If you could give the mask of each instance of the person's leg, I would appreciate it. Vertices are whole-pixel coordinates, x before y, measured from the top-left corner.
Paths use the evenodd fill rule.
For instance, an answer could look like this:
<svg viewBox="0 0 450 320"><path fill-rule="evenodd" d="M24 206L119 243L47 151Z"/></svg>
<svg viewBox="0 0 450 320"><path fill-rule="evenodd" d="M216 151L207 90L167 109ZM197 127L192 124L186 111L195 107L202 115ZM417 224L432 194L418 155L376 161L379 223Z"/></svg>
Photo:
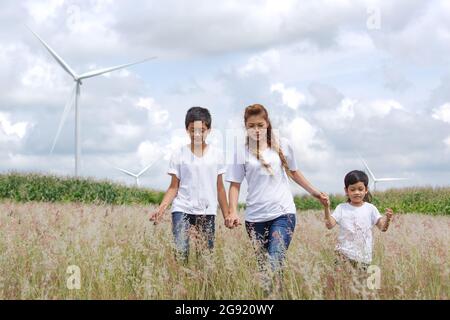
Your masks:
<svg viewBox="0 0 450 320"><path fill-rule="evenodd" d="M247 232L249 236L253 246L256 255L258 268L259 272L258 274L260 278L260 284L263 290L265 297L272 293L273 288L268 259L268 237L271 221L267 222L249 222L245 222Z"/></svg>
<svg viewBox="0 0 450 320"><path fill-rule="evenodd" d="M214 247L215 233L215 215L198 215L194 217L195 221L195 229L197 233L197 237L199 241L199 245L201 249L207 248L211 251Z"/></svg>
<svg viewBox="0 0 450 320"><path fill-rule="evenodd" d="M268 239L268 246L269 260L273 271L279 271L282 269L286 254L288 248L292 238L294 231L296 223L296 218L295 214L286 214L274 219L269 230Z"/></svg>
<svg viewBox="0 0 450 320"><path fill-rule="evenodd" d="M255 251L259 268L261 272L266 269L267 262L268 242L268 238L271 221L267 222L250 222L246 221L245 224L248 236L249 236Z"/></svg>
<svg viewBox="0 0 450 320"><path fill-rule="evenodd" d="M206 239L208 249L211 250L214 248L215 232L215 216L213 215L206 215L202 221L202 227L201 225L202 233Z"/></svg>
<svg viewBox="0 0 450 320"><path fill-rule="evenodd" d="M187 214L182 212L172 212L172 231L174 238L177 258L181 258L185 262L187 262L189 254L189 230L190 226L189 219Z"/></svg>
<svg viewBox="0 0 450 320"><path fill-rule="evenodd" d="M287 250L291 241L296 223L296 218L295 214L286 214L288 215L283 215L273 220L268 235L268 252L271 269L273 273L272 293L279 294L282 292L282 288L283 268Z"/></svg>

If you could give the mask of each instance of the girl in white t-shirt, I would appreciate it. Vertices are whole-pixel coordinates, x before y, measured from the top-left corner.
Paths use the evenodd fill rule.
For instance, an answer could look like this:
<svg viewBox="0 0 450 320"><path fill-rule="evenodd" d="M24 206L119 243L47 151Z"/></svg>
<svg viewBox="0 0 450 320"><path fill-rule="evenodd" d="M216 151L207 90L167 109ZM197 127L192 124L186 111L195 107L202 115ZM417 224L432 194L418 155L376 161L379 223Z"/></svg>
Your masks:
<svg viewBox="0 0 450 320"><path fill-rule="evenodd" d="M298 169L293 150L287 140L278 141L274 134L267 110L260 104L250 105L245 110L244 120L247 133L246 142L242 150L236 150L234 157L234 163L228 166L226 180L230 182L229 197L230 214L226 218L225 222L229 228L239 225L239 218L237 214L237 209L240 186L245 177L248 185L246 202L245 223L248 234L255 246L260 270L264 270L268 261L273 271L280 271L295 228L296 218L296 209L289 186L289 177L322 202L326 200L326 195L314 188L304 177ZM242 161L238 160L238 151L242 151L245 155Z"/></svg>
<svg viewBox="0 0 450 320"><path fill-rule="evenodd" d="M335 249L337 256L336 265L344 264L365 271L372 261L372 249L373 245L372 234L372 229L375 225L383 232L387 230L393 215L392 209L388 208L386 211L386 216L382 217L376 207L370 203L371 197L368 188L369 177L363 171L355 170L348 173L344 178L345 192L348 198L348 202L339 204L331 215L330 212L330 202L328 197L325 206L325 223L327 228L332 229L337 223L340 228L338 238L338 242Z"/></svg>
<svg viewBox="0 0 450 320"><path fill-rule="evenodd" d="M168 206L172 203L172 231L178 256L186 262L189 255L190 229L195 229L198 236L209 249L214 248L215 219L218 201L224 216L228 213L228 206L225 188L223 182L222 175L226 172L226 168L222 151L205 142L211 128L211 115L207 109L199 107L193 107L186 113L185 126L191 141L190 145L184 145L173 153L169 165L168 173L172 178L171 183L158 209L150 215L150 220L157 224L163 215Z"/></svg>

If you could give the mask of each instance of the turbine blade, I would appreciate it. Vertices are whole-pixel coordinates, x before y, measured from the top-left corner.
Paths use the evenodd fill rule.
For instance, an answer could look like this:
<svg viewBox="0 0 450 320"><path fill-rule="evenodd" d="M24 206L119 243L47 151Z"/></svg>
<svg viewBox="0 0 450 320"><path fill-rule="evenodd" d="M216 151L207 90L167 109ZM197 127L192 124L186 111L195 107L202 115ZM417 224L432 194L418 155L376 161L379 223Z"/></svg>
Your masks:
<svg viewBox="0 0 450 320"><path fill-rule="evenodd" d="M60 121L55 138L54 139L50 154L52 154L61 131L64 124L71 108L74 103L76 91L76 85L74 85L72 92L70 95L69 99L66 104Z"/></svg>
<svg viewBox="0 0 450 320"><path fill-rule="evenodd" d="M145 173L152 165L153 167L153 164L157 161L153 161L153 162L142 170L137 174L138 177Z"/></svg>
<svg viewBox="0 0 450 320"><path fill-rule="evenodd" d="M27 26L26 26L29 31L34 34L34 35L49 52L62 68L72 76L74 80L78 79L76 74L69 66L53 49L43 40L32 30Z"/></svg>
<svg viewBox="0 0 450 320"><path fill-rule="evenodd" d="M121 171L126 174L132 176L136 178L136 174L131 173L131 172L121 168L117 167L114 167L118 170Z"/></svg>
<svg viewBox="0 0 450 320"><path fill-rule="evenodd" d="M106 73L131 66L137 64L153 59L157 58L156 57L152 57L146 59L135 62L107 68L96 70L91 71L81 74L78 79L84 79L97 76Z"/></svg>
<svg viewBox="0 0 450 320"><path fill-rule="evenodd" d="M370 169L367 164L361 156L360 158L361 160L368 171L370 175L374 181L378 181L378 179L376 179L374 175Z"/></svg>

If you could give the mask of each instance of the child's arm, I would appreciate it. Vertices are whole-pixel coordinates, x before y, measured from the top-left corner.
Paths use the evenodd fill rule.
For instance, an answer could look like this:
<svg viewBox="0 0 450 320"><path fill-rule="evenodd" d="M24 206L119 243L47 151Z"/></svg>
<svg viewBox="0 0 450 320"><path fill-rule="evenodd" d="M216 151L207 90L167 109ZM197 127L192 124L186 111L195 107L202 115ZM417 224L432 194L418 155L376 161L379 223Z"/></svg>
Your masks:
<svg viewBox="0 0 450 320"><path fill-rule="evenodd" d="M217 179L217 189L218 201L224 218L225 220L229 212L229 208L225 188L223 182L223 176L224 175L220 174Z"/></svg>
<svg viewBox="0 0 450 320"><path fill-rule="evenodd" d="M238 202L240 187L240 183L235 182L231 182L230 184L229 193L229 213L226 218L225 220L225 224L228 228L232 228L240 225L239 217L237 213Z"/></svg>
<svg viewBox="0 0 450 320"><path fill-rule="evenodd" d="M328 229L332 229L336 224L336 222L335 218L331 216L330 209L330 201L328 196L326 196L325 200L326 204L324 205L325 219L325 224Z"/></svg>
<svg viewBox="0 0 450 320"><path fill-rule="evenodd" d="M325 206L326 204L326 199L327 195L324 193L319 191L313 187L311 183L307 180L299 170L295 170L297 171L291 171L292 177L295 182L316 198Z"/></svg>
<svg viewBox="0 0 450 320"><path fill-rule="evenodd" d="M387 231L388 228L393 216L393 211L391 208L387 208L385 214L386 212L386 216L379 219L378 218L377 224L376 224L379 229L384 232Z"/></svg>
<svg viewBox="0 0 450 320"><path fill-rule="evenodd" d="M158 209L151 213L150 216L150 221L154 221L155 226L159 221L167 208L172 202L173 200L176 196L179 188L179 184L180 180L177 178L175 174L171 174L172 178L171 183L164 196L161 203L158 208Z"/></svg>

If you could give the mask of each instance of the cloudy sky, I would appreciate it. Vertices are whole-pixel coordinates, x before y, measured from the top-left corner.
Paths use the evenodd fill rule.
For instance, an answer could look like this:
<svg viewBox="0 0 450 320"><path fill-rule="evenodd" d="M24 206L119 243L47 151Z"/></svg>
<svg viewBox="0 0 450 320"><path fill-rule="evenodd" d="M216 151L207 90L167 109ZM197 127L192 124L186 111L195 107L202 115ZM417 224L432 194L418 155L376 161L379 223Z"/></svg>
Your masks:
<svg viewBox="0 0 450 320"><path fill-rule="evenodd" d="M133 181L116 170L114 165L137 172L149 164L154 163L140 182L147 187L163 189L170 183L166 171L170 151L186 139L183 129L185 112L191 106L200 105L211 109L215 131L209 140L227 149L226 129L243 127L243 110L249 104L260 103L268 107L274 126L293 144L301 171L315 186L327 192L341 192L346 171L363 168L356 154L361 153L377 177L405 177L406 181L376 185L380 189L409 186L447 186L450 176L450 0L354 1L350 0L328 1L253 0L249 1L127 1L101 0L79 1L50 0L44 1L8 1L3 1L0 16L0 172L19 171L72 175L74 170L74 110L69 114L53 152L49 152L74 83L24 25L34 30L78 73L156 56L155 60L82 82L80 107L82 147L81 175L129 183ZM301 188L293 186L294 193L302 193Z"/></svg>

